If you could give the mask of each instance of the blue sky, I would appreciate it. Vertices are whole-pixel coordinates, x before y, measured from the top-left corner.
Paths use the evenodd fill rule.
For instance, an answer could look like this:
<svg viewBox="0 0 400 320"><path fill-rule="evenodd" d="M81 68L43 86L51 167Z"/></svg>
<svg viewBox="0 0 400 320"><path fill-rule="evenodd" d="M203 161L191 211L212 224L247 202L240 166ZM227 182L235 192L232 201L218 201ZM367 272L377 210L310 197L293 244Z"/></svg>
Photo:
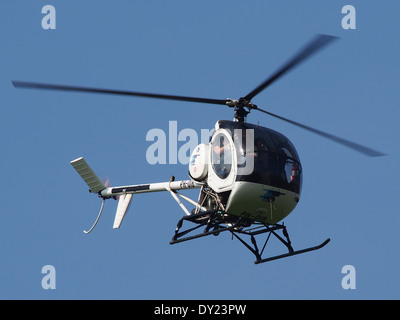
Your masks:
<svg viewBox="0 0 400 320"><path fill-rule="evenodd" d="M398 299L400 282L397 228L400 222L397 193L399 177L399 64L400 48L398 40L400 3L394 0L374 1L305 0L301 1L120 1L4 1L0 5L0 65L0 104L2 109L0 124L2 210L0 216L0 299L376 299ZM168 181L172 174L178 179L187 179L187 166L178 164L150 165L146 160L146 151L152 143L145 140L148 130L159 128L168 132L169 121L177 121L178 131L189 127L197 131L212 128L218 119L232 119L232 110L222 106L124 97L14 89L10 80L22 80L215 98L237 98L251 91L317 33L336 35L340 39L258 95L253 102L269 111L366 145L388 154L384 157L370 158L303 130L256 112L250 114L247 120L280 131L294 143L302 161L304 180L301 200L294 212L285 219L295 249L312 246L330 237L331 241L323 250L260 265L253 265L254 256L227 234L170 246L169 242L182 212L168 193L136 195L120 230L112 230L117 202L107 201L102 218L92 234L86 235L81 231L90 228L102 201L87 192L87 187L68 162L83 155L101 178L108 177L114 185ZM341 25L343 5L356 7L357 30L344 30ZM56 30L44 30L41 25L43 5L52 4L56 10ZM44 265L54 265L56 272L56 290L44 290L41 285ZM341 285L344 265L354 265L356 272L356 290L344 290Z"/></svg>

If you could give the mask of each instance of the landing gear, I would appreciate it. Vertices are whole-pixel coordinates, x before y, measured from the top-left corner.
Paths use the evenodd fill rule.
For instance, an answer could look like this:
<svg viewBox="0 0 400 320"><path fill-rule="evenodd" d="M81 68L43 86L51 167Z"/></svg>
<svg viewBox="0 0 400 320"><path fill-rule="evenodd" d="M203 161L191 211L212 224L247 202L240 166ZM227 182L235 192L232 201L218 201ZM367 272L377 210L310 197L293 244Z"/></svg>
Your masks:
<svg viewBox="0 0 400 320"><path fill-rule="evenodd" d="M223 211L212 210L188 216L184 216L178 223L173 237L170 244L174 244L191 240L210 235L216 236L223 232L228 231L256 256L254 263L257 264L288 257L320 249L330 242L329 238L317 246L295 251L292 246L288 232L284 224L266 225L262 224L251 227L253 221L247 219L234 217L223 212ZM272 235L287 247L288 252L280 255L263 258L263 253ZM255 236L267 234L261 251L259 247ZM189 221L198 225L197 226L181 231L184 221ZM202 227L204 227L203 231L193 235L185 236ZM243 236L250 236L250 242L243 240ZM282 236L277 232L280 230L282 231Z"/></svg>
<svg viewBox="0 0 400 320"><path fill-rule="evenodd" d="M286 228L283 224L277 224L273 225L265 225L259 230L249 231L232 232L233 235L254 254L256 258L255 264L258 264L287 257L304 253L320 249L330 242L329 238L322 243L316 246L300 250L295 251L292 246L290 238ZM283 254L266 258L262 258L265 248L271 236L271 235L275 236L278 240L286 246L288 250L288 253ZM255 236L260 234L264 234L267 233L267 236L261 251L259 250ZM240 237L239 238L238 233L250 236L252 247ZM277 233L278 230L282 230L284 238Z"/></svg>

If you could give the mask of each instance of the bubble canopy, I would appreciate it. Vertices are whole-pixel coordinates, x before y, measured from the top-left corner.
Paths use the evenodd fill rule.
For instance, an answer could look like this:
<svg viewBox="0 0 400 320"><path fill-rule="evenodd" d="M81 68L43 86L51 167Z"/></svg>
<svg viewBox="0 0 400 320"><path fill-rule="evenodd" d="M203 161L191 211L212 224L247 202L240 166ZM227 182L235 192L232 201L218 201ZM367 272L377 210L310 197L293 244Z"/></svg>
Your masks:
<svg viewBox="0 0 400 320"><path fill-rule="evenodd" d="M225 130L230 134L234 144L234 149L230 156L236 155L236 161L231 162L237 164L237 170L236 181L251 182L270 186L294 192L300 195L302 182L302 171L299 157L295 148L288 138L280 133L268 128L248 123L224 120L219 120L218 127ZM251 167L251 171L245 170ZM223 179L224 175L219 176Z"/></svg>

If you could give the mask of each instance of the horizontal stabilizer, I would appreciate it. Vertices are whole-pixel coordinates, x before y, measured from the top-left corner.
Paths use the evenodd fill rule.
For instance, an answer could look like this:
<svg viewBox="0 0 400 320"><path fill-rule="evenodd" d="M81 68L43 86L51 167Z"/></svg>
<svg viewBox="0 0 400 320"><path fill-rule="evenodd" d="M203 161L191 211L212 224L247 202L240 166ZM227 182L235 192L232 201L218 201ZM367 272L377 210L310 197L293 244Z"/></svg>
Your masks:
<svg viewBox="0 0 400 320"><path fill-rule="evenodd" d="M87 184L92 192L97 193L107 188L97 176L84 159L85 158L81 157L77 159L70 162L71 164Z"/></svg>
<svg viewBox="0 0 400 320"><path fill-rule="evenodd" d="M133 194L124 194L119 197L118 205L116 214L113 227L114 229L119 228L126 213L129 207Z"/></svg>

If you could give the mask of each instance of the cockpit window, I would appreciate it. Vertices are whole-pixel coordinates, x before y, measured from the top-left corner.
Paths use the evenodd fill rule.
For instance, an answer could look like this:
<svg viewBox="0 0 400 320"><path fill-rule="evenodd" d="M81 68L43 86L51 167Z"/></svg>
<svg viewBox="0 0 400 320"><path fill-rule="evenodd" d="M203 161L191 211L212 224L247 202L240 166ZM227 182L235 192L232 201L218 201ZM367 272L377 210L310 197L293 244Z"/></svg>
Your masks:
<svg viewBox="0 0 400 320"><path fill-rule="evenodd" d="M293 177L292 173L294 164L294 159L292 155L288 149L284 148L282 148L282 150L286 156L285 164L284 165L284 169L287 183L291 183L292 182L294 177Z"/></svg>
<svg viewBox="0 0 400 320"><path fill-rule="evenodd" d="M296 151L293 145L287 138L282 135L278 133L274 132L274 136L271 136L274 142L279 161L279 187L299 193L301 189L301 165Z"/></svg>
<svg viewBox="0 0 400 320"><path fill-rule="evenodd" d="M231 170L232 164L232 152L230 144L228 138L224 134L220 133L214 138L212 145L212 165L213 169L219 178L223 179L227 178Z"/></svg>
<svg viewBox="0 0 400 320"><path fill-rule="evenodd" d="M294 183L292 184L297 184L300 182L300 178L301 168L300 164L296 162L289 158L287 158L285 164L285 172L286 182L289 184Z"/></svg>

